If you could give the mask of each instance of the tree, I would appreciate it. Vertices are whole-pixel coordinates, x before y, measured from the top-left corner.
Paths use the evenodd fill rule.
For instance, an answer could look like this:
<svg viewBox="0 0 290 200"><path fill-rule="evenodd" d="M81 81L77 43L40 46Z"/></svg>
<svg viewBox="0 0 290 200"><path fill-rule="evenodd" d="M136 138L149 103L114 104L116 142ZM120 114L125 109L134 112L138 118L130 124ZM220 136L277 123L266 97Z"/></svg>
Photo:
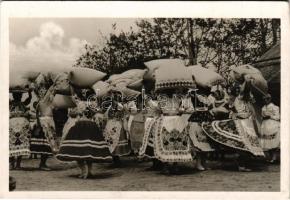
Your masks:
<svg viewBox="0 0 290 200"><path fill-rule="evenodd" d="M255 61L273 45L280 40L280 19L254 19L250 18L240 19L205 19L196 18L192 19L188 18L156 18L148 20L140 20L136 21L137 31L130 30L126 32L122 32L118 34L114 33L117 24L112 24L112 33L107 37L103 37L103 46L93 45L92 46L86 45L86 52L76 62L75 66L94 68L112 74L121 72L131 68L144 68L143 63L149 60L163 58L188 58L190 66L199 63L206 67L211 63L215 66L222 75L226 76L230 66L251 63Z"/></svg>

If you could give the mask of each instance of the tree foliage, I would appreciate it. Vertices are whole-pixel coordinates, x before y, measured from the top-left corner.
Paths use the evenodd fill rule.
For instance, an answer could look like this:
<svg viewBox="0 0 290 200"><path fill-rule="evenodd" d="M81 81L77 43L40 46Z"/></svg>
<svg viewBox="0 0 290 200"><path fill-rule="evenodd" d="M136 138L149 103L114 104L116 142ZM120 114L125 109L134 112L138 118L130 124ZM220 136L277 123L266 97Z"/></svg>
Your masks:
<svg viewBox="0 0 290 200"><path fill-rule="evenodd" d="M94 68L111 74L121 72L131 68L144 68L143 62L150 60L161 58L185 58L189 60L189 64L195 64L199 63L206 67L212 64L223 76L228 70L229 66L250 63L254 62L273 45L280 41L280 19L225 19L173 18L155 18L148 20L136 20L137 30L130 29L129 31L117 34L113 33L116 28L117 24L112 24L112 33L107 37L103 38L104 42L104 46L90 45L85 45L86 51L76 62L75 66Z"/></svg>

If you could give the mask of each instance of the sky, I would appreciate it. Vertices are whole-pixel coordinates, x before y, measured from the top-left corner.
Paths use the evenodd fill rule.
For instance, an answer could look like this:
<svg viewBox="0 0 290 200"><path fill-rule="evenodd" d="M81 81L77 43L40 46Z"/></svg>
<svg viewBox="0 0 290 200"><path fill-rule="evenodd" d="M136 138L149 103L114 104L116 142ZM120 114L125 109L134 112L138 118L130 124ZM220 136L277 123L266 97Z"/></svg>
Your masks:
<svg viewBox="0 0 290 200"><path fill-rule="evenodd" d="M118 33L122 31L129 31L131 27L134 31L137 29L135 22L139 19L133 18L11 18L9 22L10 57L10 68L15 69L24 68L29 66L38 67L52 67L71 66L84 50L83 48L85 44L101 44L102 38L103 36L107 36L111 33ZM116 23L116 29L114 32L111 25Z"/></svg>

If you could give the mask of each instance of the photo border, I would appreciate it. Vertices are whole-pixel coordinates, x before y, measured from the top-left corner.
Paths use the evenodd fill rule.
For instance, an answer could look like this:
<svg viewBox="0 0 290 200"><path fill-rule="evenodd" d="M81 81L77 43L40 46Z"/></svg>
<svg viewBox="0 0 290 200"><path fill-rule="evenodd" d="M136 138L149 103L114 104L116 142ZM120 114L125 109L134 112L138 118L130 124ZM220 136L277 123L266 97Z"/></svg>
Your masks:
<svg viewBox="0 0 290 200"><path fill-rule="evenodd" d="M0 91L0 95L1 99L0 104L1 111L0 120L0 124L1 143L0 147L1 153L0 160L1 164L0 173L1 177L0 181L0 197L11 198L102 198L108 199L121 198L147 199L149 198L170 199L253 199L289 199L289 124L289 104L290 100L289 95L290 82L289 71L290 56L289 43L289 4L285 2L224 2L220 1L216 2L191 2L187 1L179 2L139 2L75 2L6 2L1 2L1 21L0 25L1 31L0 49L1 55L0 60L1 64L0 73L1 78ZM40 192L16 191L12 192L8 192L9 172L8 164L9 140L8 132L9 120L9 17L32 18L39 17L48 18L52 17L71 18L78 17L91 18L96 17L100 18L117 17L126 18L130 17L145 18L159 17L224 18L281 18L281 149L280 182L280 192L172 192L91 192L48 191Z"/></svg>

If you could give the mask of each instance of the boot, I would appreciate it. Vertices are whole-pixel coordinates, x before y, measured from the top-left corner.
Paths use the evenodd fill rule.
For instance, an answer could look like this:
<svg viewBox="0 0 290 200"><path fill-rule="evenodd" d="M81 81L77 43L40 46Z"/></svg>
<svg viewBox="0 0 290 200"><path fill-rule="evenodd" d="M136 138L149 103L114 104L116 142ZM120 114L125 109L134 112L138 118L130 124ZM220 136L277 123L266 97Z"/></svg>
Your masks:
<svg viewBox="0 0 290 200"><path fill-rule="evenodd" d="M196 168L200 171L205 171L205 169L202 163L202 160L201 155L197 155L197 161Z"/></svg>
<svg viewBox="0 0 290 200"><path fill-rule="evenodd" d="M77 164L78 162L78 166L80 170L80 175L79 173L78 178L84 178L85 174L85 165L83 161L78 161Z"/></svg>
<svg viewBox="0 0 290 200"><path fill-rule="evenodd" d="M88 169L88 173L87 178L91 178L92 176L92 162L88 161L87 163Z"/></svg>
<svg viewBox="0 0 290 200"><path fill-rule="evenodd" d="M16 165L15 169L17 170L21 169L21 166L22 156L18 156L16 159Z"/></svg>
<svg viewBox="0 0 290 200"><path fill-rule="evenodd" d="M206 161L206 156L207 155L203 154L201 156L201 162L202 166L206 169L204 170L208 170L212 169L207 166L207 161L206 163L207 159Z"/></svg>
<svg viewBox="0 0 290 200"><path fill-rule="evenodd" d="M16 166L15 163L16 165L15 158L15 157L12 157L8 160L10 160L10 169L13 170L14 170Z"/></svg>
<svg viewBox="0 0 290 200"><path fill-rule="evenodd" d="M120 167L121 165L120 157L118 156L113 156L113 165L116 167Z"/></svg>
<svg viewBox="0 0 290 200"><path fill-rule="evenodd" d="M246 162L247 164L246 160L247 158L245 154L241 153L240 154L238 158L238 163L237 161L238 165L238 171L243 172L250 172L253 170L247 167L246 166Z"/></svg>
<svg viewBox="0 0 290 200"><path fill-rule="evenodd" d="M48 156L43 154L41 156L39 167L40 170L47 171L51 171L51 170L46 164L46 160L47 162Z"/></svg>

